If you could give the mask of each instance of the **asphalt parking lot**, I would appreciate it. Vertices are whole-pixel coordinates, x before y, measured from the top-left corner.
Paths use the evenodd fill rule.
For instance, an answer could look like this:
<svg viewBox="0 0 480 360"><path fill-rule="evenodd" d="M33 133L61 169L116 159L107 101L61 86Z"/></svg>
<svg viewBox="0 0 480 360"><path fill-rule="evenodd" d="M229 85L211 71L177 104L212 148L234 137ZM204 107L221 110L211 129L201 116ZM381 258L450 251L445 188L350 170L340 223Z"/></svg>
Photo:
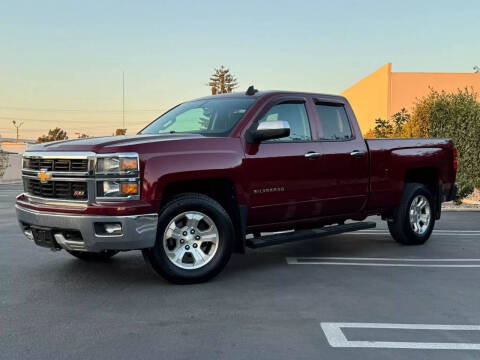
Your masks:
<svg viewBox="0 0 480 360"><path fill-rule="evenodd" d="M234 255L225 271L210 283L180 287L167 283L147 269L139 252L122 253L105 264L84 263L63 251L55 253L35 246L20 233L15 219L14 198L21 190L19 185L0 185L0 358L9 359L276 359L480 359L480 212L444 212L430 241L425 246L409 247L397 245L385 230L385 224L379 221L377 229L249 251L244 255Z"/></svg>

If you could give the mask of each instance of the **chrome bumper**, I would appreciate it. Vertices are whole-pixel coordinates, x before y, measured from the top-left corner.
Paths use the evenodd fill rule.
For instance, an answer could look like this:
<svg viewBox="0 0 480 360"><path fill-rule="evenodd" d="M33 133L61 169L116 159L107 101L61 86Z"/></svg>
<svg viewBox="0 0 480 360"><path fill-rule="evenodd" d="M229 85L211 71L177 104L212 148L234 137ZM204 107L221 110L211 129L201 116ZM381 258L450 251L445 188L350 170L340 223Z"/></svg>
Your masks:
<svg viewBox="0 0 480 360"><path fill-rule="evenodd" d="M158 215L153 213L151 214L146 214L123 216L108 216L76 215L61 213L42 212L32 210L16 205L16 212L20 227L23 231L31 226L49 229L54 235L55 241L63 248L67 250L98 252L104 250L129 250L153 247L156 238ZM98 234L95 225L105 223L117 223L122 225L122 234ZM81 239L67 239L63 234L70 231L78 231L81 235Z"/></svg>

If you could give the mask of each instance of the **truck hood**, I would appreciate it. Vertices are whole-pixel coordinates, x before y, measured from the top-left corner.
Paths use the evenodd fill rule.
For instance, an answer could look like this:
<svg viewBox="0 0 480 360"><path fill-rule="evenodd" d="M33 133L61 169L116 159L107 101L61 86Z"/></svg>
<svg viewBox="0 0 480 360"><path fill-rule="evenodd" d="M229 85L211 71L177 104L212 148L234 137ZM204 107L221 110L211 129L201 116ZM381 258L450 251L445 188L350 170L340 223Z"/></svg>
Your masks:
<svg viewBox="0 0 480 360"><path fill-rule="evenodd" d="M162 134L158 135L140 135L120 136L98 137L57 141L40 144L31 145L26 151L43 152L58 151L62 152L81 151L89 151L97 153L108 153L120 151L126 151L143 144L166 142L192 139L205 138L205 136L198 134Z"/></svg>

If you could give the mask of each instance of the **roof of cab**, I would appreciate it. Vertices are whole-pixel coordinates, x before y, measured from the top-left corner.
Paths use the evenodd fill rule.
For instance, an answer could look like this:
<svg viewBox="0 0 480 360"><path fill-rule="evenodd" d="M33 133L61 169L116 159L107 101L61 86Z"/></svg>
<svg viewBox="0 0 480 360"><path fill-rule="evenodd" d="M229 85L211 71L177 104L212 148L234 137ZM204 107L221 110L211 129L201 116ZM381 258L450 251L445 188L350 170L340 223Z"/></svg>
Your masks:
<svg viewBox="0 0 480 360"><path fill-rule="evenodd" d="M202 100L224 98L258 98L266 96L281 95L287 95L316 96L324 98L329 98L333 100L341 100L345 99L343 96L337 95L306 92L274 90L269 90L265 91L259 91L252 95L246 95L245 92L237 92L221 94L206 96L194 100Z"/></svg>

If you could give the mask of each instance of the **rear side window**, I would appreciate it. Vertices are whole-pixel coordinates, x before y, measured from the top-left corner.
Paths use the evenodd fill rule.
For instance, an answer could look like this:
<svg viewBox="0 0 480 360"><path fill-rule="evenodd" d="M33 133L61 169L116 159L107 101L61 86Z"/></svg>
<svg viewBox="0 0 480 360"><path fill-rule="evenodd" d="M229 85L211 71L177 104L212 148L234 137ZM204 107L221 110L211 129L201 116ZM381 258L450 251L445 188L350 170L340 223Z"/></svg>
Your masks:
<svg viewBox="0 0 480 360"><path fill-rule="evenodd" d="M289 123L290 129L290 136L288 137L271 140L268 141L290 142L303 141L311 141L311 134L309 122L304 102L285 102L273 106L259 121L258 123L272 121L285 121Z"/></svg>
<svg viewBox="0 0 480 360"><path fill-rule="evenodd" d="M344 106L340 104L327 104L317 103L316 108L320 121L322 132L322 140L346 141L353 138L351 129Z"/></svg>

